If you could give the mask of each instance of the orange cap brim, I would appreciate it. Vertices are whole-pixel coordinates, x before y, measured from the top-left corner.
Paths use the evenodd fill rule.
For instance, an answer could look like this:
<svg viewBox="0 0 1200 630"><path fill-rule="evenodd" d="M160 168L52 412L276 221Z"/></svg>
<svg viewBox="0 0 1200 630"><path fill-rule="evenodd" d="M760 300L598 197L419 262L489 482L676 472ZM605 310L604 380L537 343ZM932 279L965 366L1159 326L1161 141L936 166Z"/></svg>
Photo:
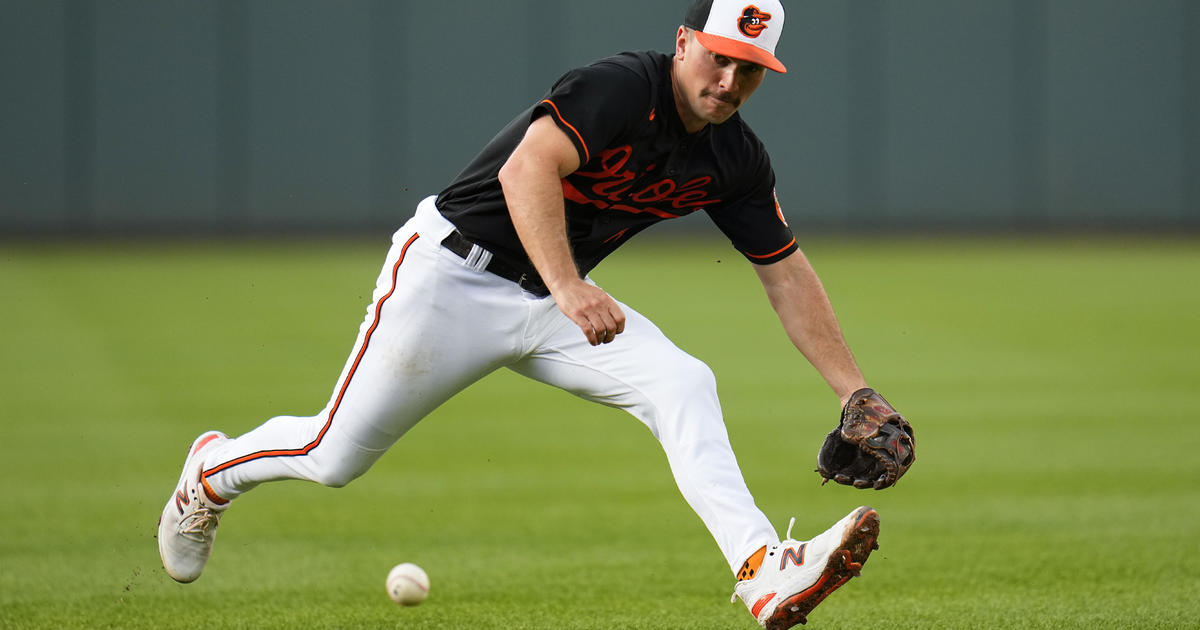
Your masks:
<svg viewBox="0 0 1200 630"><path fill-rule="evenodd" d="M732 58L757 64L779 73L787 73L786 67L776 58L766 51L754 45L728 38L696 30L695 35L698 41L707 49L717 54Z"/></svg>

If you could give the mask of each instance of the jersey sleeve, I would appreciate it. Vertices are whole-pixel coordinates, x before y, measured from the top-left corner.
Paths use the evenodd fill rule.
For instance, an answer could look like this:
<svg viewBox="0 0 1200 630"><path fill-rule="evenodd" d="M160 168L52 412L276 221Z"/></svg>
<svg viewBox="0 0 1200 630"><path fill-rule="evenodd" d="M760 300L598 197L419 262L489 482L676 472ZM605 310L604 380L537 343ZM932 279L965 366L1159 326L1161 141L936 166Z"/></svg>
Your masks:
<svg viewBox="0 0 1200 630"><path fill-rule="evenodd" d="M546 115L551 116L560 129L569 137L578 152L581 166L586 164L613 140L623 135L636 124L651 110L652 90L649 78L624 65L605 60L592 65L572 70L557 81L550 91L533 109L531 120Z"/></svg>
<svg viewBox="0 0 1200 630"><path fill-rule="evenodd" d="M746 180L756 182L743 196L731 203L708 210L708 214L721 231L730 239L733 246L753 264L770 264L786 258L798 249L796 240L784 217L775 192L775 176L764 153L758 166L758 172Z"/></svg>

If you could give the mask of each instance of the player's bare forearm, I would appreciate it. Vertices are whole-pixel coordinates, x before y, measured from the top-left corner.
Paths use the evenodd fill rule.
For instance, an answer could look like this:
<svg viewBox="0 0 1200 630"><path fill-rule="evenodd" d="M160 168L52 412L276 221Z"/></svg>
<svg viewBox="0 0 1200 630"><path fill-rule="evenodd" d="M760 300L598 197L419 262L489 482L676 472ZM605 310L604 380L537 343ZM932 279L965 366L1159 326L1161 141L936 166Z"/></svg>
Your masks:
<svg viewBox="0 0 1200 630"><path fill-rule="evenodd" d="M570 251L566 231L561 179L578 167L578 158L570 141L556 126L549 117L542 117L530 125L525 137L498 173L507 206L522 244L546 286L553 291L563 283L578 279L578 273Z"/></svg>
<svg viewBox="0 0 1200 630"><path fill-rule="evenodd" d="M798 250L786 259L767 265L753 265L778 316L789 338L832 388L843 404L855 390L866 386L866 382L845 340L830 301L819 278L802 252Z"/></svg>
<svg viewBox="0 0 1200 630"><path fill-rule="evenodd" d="M579 159L573 145L549 117L542 117L532 123L522 141L499 172L499 178L512 221L525 251L561 310L576 323L592 345L611 342L624 328L625 316L615 301L602 290L581 280L571 252L567 235L561 179L579 167Z"/></svg>

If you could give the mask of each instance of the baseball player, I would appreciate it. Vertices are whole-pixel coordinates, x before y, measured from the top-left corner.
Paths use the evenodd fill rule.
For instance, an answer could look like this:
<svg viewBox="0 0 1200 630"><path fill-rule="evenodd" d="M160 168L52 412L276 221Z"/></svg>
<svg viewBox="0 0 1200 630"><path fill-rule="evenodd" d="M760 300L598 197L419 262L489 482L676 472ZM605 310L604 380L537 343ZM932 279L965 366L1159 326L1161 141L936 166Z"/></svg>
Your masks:
<svg viewBox="0 0 1200 630"><path fill-rule="evenodd" d="M737 579L735 591L759 623L770 628L790 628L859 570L875 545L880 519L872 508L859 507L811 541L781 540L746 488L727 435L711 369L675 346L654 324L589 280L588 273L609 254L654 223L704 211L755 269L790 338L845 404L867 385L846 345L819 279L799 249L774 196L775 176L763 145L737 113L770 71L787 72L774 54L785 20L779 0L705 0L692 4L676 33L674 53L623 53L566 73L543 97L511 121L443 191L420 202L412 219L396 232L352 351L324 410L311 417L278 417L237 438L207 431L191 444L178 485L161 514L157 540L166 572L181 583L198 579L210 555L219 518L234 500L264 482L298 478L340 488L362 474L417 422L465 387L502 366L596 402L624 409L647 426L661 443L681 493L711 533Z"/></svg>

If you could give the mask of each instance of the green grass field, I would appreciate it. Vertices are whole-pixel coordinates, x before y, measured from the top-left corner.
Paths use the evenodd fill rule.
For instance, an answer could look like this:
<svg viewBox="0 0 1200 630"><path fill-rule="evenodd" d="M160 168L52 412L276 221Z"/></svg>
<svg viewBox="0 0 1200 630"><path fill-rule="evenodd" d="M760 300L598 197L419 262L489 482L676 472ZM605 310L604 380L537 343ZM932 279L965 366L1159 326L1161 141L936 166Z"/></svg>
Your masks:
<svg viewBox="0 0 1200 630"><path fill-rule="evenodd" d="M633 418L503 372L485 379L426 419L365 476L341 491L297 482L267 485L241 499L225 517L212 561L201 580L188 586L173 583L160 568L153 528L192 437L210 427L240 434L276 414L314 414L326 400L352 343L387 245L385 237L373 241L198 243L0 243L0 398L4 430L0 445L0 628L646 628L757 628L742 605L729 603L733 582L709 535L675 490L658 444ZM784 337L749 267L723 243L635 242L593 274L598 282L657 322L678 344L715 368L734 446L751 490L781 531L795 514L797 537L814 535L860 503L876 506L882 517L881 545L864 572L813 612L810 628L1196 628L1200 620L1200 240L1180 238L944 238L886 241L816 239L805 247L835 303L849 341L869 379L915 424L919 461L898 487L880 493L818 484L814 453L837 416L836 399ZM432 575L432 596L420 607L402 610L388 600L382 583L389 568L400 561L418 562Z"/></svg>

